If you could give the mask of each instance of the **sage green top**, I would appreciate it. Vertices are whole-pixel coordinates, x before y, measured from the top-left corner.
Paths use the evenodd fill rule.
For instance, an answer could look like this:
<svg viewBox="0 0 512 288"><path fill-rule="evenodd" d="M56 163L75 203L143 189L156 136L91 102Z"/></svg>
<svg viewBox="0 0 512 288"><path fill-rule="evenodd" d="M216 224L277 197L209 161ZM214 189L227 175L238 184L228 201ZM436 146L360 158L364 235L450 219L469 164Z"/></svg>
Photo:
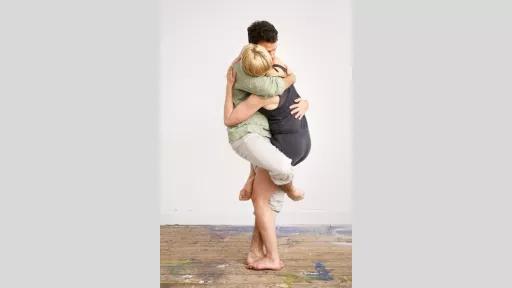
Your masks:
<svg viewBox="0 0 512 288"><path fill-rule="evenodd" d="M241 62L238 62L233 65L233 68L236 72L236 80L233 87L233 101L235 106L247 99L252 94L264 97L270 97L282 94L285 89L285 84L283 78L276 76L264 76L256 77L246 74L242 68ZM228 132L229 142L231 143L241 138L249 133L256 133L265 137L270 137L269 126L267 118L259 112L256 112L248 119L234 126L228 128Z"/></svg>

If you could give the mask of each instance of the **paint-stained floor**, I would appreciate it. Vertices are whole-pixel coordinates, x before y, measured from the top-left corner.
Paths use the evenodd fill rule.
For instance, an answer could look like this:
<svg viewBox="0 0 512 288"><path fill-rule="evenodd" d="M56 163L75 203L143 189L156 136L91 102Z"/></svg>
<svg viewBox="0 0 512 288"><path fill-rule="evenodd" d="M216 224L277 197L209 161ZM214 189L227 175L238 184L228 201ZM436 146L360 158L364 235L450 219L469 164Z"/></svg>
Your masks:
<svg viewBox="0 0 512 288"><path fill-rule="evenodd" d="M244 263L251 239L252 227L246 226L193 226L167 225L161 227L160 255L161 259L160 270L161 288L174 287L201 287L248 288L279 287L283 288L300 287L340 287L347 288L352 286L352 239L350 226L315 226L281 227L277 228L280 255L286 266L281 271L255 271L246 269Z"/></svg>

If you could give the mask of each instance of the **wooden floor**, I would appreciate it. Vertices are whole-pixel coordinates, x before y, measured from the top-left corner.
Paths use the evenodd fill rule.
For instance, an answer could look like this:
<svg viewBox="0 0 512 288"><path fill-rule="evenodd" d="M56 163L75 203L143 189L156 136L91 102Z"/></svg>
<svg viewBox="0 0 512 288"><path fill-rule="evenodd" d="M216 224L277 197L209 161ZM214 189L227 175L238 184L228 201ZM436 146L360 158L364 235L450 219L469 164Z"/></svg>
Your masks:
<svg viewBox="0 0 512 288"><path fill-rule="evenodd" d="M244 226L173 226L161 226L160 254L161 258L160 270L161 288L174 287L213 287L234 288L273 287L342 287L347 288L352 286L352 239L350 226L315 226L281 227L277 228L280 255L285 264L285 268L280 271L255 271L246 269L244 263L250 242L252 227Z"/></svg>

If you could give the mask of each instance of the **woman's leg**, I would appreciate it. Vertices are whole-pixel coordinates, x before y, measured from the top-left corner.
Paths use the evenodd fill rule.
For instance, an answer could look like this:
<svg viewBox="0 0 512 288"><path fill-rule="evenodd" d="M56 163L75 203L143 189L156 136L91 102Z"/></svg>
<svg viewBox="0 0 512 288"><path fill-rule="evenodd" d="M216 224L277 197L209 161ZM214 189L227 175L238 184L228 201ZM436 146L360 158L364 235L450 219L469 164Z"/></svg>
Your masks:
<svg viewBox="0 0 512 288"><path fill-rule="evenodd" d="M255 133L250 133L231 144L233 149L238 155L257 166L267 170L273 182L277 184L281 189L289 195L291 199L297 201L303 199L303 192L293 185L293 178L294 174L290 159L285 155L275 146L271 144L268 138L259 135Z"/></svg>
<svg viewBox="0 0 512 288"><path fill-rule="evenodd" d="M278 252L277 239L275 228L275 212L272 211L269 204L270 196L278 189L272 181L267 171L257 167L253 189L252 198L255 214L255 226L260 235L266 250L266 253L264 257L257 260L252 264L249 265L249 268L260 270L266 269L277 270L282 268L283 264L280 260ZM257 235L253 233L253 241L255 238L257 244Z"/></svg>

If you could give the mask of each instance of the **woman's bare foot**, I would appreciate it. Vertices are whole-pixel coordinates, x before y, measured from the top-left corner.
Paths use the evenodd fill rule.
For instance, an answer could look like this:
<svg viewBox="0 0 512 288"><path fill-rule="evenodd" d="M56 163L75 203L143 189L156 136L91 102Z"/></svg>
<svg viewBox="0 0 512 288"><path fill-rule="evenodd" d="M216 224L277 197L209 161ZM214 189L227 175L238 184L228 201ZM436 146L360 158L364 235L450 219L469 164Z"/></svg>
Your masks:
<svg viewBox="0 0 512 288"><path fill-rule="evenodd" d="M294 186L293 187L290 191L286 193L288 197L294 201L299 201L304 199L304 195L305 193L301 191Z"/></svg>
<svg viewBox="0 0 512 288"><path fill-rule="evenodd" d="M282 189L288 196L288 197L294 201L299 201L304 199L304 195L305 193L297 188L297 187L291 182L281 185L278 185L278 187Z"/></svg>
<svg viewBox="0 0 512 288"><path fill-rule="evenodd" d="M250 176L247 180L244 186L240 191L239 196L239 200L242 201L246 201L251 199L253 184L255 178L254 176Z"/></svg>
<svg viewBox="0 0 512 288"><path fill-rule="evenodd" d="M247 267L248 269L259 270L280 270L284 267L284 263L282 261L278 260L273 260L267 257L263 257L253 263L248 265Z"/></svg>

